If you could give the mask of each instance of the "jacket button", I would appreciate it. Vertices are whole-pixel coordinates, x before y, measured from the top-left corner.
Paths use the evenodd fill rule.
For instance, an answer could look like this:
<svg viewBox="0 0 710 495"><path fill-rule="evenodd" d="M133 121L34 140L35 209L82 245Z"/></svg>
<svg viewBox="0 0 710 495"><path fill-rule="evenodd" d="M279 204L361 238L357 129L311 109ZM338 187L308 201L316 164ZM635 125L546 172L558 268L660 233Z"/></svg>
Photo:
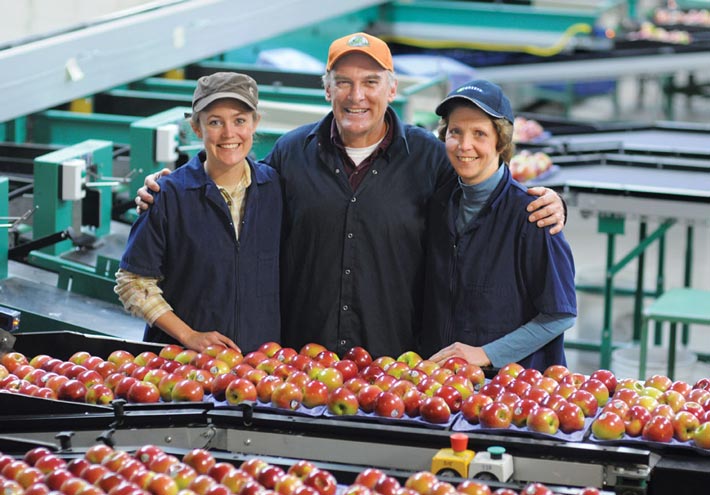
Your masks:
<svg viewBox="0 0 710 495"><path fill-rule="evenodd" d="M372 170L372 174L375 175L379 174L378 173L378 171L376 170Z"/></svg>
<svg viewBox="0 0 710 495"><path fill-rule="evenodd" d="M345 269L344 273L347 275L350 275L351 271L350 269Z"/></svg>
<svg viewBox="0 0 710 495"><path fill-rule="evenodd" d="M335 173L338 174L340 173L340 169L335 169Z"/></svg>
<svg viewBox="0 0 710 495"><path fill-rule="evenodd" d="M343 305L343 308L342 306L343 311L348 311L349 307L348 305Z"/></svg>
<svg viewBox="0 0 710 495"><path fill-rule="evenodd" d="M352 201L353 203L357 201L357 198L356 197L352 197L351 199L351 203Z"/></svg>
<svg viewBox="0 0 710 495"><path fill-rule="evenodd" d="M352 239L354 236L354 234L350 232L350 233L347 234L347 238L350 239Z"/></svg>

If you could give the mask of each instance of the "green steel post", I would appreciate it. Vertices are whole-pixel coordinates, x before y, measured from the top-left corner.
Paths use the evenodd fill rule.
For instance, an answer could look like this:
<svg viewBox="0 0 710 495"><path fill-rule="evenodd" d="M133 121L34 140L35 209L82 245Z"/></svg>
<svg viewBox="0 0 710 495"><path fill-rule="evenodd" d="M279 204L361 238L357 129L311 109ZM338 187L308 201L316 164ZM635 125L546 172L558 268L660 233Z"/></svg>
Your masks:
<svg viewBox="0 0 710 495"><path fill-rule="evenodd" d="M644 277L645 251L638 255L636 289L634 304L633 341L638 341L640 337L640 329L642 322L643 296L644 294ZM639 244L643 243L647 234L647 224L644 220L640 222L639 239Z"/></svg>
<svg viewBox="0 0 710 495"><path fill-rule="evenodd" d="M688 225L686 231L686 241L685 264L684 283L684 287L691 287L692 279L693 252L694 232L694 228L692 225ZM684 346L687 346L689 341L689 324L685 323L682 326L682 342Z"/></svg>
<svg viewBox="0 0 710 495"><path fill-rule="evenodd" d="M60 195L60 178L62 163L72 159L84 159L94 167L98 178L91 180L100 181L102 177L113 177L113 146L110 141L88 140L81 143L37 157L34 161L34 204L37 208L33 222L33 239L38 239L72 227L72 219L74 202L61 200ZM99 225L91 232L98 236L107 235L110 231L112 201L112 190L108 187L99 189ZM58 255L72 248L71 241L67 240L42 249L42 252L52 255Z"/></svg>
<svg viewBox="0 0 710 495"><path fill-rule="evenodd" d="M659 238L658 255L658 269L656 285L656 297L660 297L664 291L664 270L665 262L664 264L665 254L665 235L663 235ZM654 336L654 341L655 345L662 345L662 323L658 320L655 325Z"/></svg>
<svg viewBox="0 0 710 495"><path fill-rule="evenodd" d="M600 365L602 369L609 369L611 366L612 340L611 318L612 310L613 286L613 279L614 275L611 270L613 263L615 248L615 233L609 233L607 239L607 255L605 277L604 306L604 322L602 331L601 354L601 358Z"/></svg>
<svg viewBox="0 0 710 495"><path fill-rule="evenodd" d="M675 344L677 333L677 323L675 322L670 323L669 348L667 375L671 380L674 380L674 376L676 356L676 351Z"/></svg>
<svg viewBox="0 0 710 495"><path fill-rule="evenodd" d="M8 227L2 226L9 224L9 219L7 219L9 212L9 182L7 177L0 177L0 279L5 279L8 275L8 263L9 237Z"/></svg>

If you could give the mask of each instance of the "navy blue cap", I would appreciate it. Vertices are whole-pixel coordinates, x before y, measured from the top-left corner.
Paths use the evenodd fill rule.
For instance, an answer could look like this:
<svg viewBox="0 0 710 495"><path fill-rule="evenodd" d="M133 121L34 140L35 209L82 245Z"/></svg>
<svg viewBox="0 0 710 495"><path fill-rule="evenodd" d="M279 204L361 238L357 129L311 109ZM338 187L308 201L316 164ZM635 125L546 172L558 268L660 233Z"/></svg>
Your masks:
<svg viewBox="0 0 710 495"><path fill-rule="evenodd" d="M437 107L435 111L438 116L447 116L451 102L456 99L462 99L472 103L494 118L504 118L512 124L515 120L510 102L503 92L500 87L493 83L485 80L473 80L451 91L447 96Z"/></svg>

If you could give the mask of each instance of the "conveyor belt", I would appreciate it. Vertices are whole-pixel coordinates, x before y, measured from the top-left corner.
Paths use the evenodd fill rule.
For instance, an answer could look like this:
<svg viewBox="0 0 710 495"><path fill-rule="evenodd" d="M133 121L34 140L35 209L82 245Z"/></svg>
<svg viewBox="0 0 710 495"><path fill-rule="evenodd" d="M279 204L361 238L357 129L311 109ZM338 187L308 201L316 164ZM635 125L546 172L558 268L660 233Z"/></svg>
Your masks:
<svg viewBox="0 0 710 495"><path fill-rule="evenodd" d="M650 152L655 151L687 153L703 153L710 156L710 133L683 132L667 129L648 129L641 130L610 132L599 132L560 136L554 136L544 142L548 145L563 144L575 145L592 143L602 145L610 144L614 145L618 144L621 149L645 150ZM710 168L710 157L707 164Z"/></svg>

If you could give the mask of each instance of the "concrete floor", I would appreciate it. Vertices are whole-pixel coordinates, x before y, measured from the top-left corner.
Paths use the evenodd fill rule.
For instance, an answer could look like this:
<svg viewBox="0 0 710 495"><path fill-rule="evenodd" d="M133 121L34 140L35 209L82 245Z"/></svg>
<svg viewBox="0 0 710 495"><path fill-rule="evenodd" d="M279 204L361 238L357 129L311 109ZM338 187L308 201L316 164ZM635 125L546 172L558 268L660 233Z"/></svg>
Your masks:
<svg viewBox="0 0 710 495"><path fill-rule="evenodd" d="M646 81L641 92L639 82L633 79L623 79L619 85L619 102L623 119L618 119L610 97L591 98L573 107L570 119L585 121L608 121L621 120L637 122L665 121L659 84L653 80ZM606 236L597 233L597 217L583 218L579 211L572 209L564 232L573 249L577 270L577 282L600 284L604 281ZM602 296L578 292L579 317L576 326L567 332L568 338L599 341L603 322L603 301ZM664 285L666 289L683 286L683 259L685 248L685 226L677 223L669 232L666 239L666 269ZM692 275L692 287L710 290L710 230L707 220L706 225L696 225L694 237L694 269ZM697 97L688 98L681 95L674 98L673 106L674 120L710 124L710 99ZM614 341L631 344L633 320L633 302L631 298L619 297L614 300L612 323ZM569 367L586 374L600 367L597 353L568 351ZM691 326L688 350L692 352L710 353L710 327ZM636 245L638 237L638 219L629 219L626 223L626 234L617 238L617 261ZM676 378L694 381L701 377L710 376L710 365L686 363L678 366ZM655 288L657 251L655 246L650 248L645 271L646 289ZM633 264L616 276L619 286L632 288L635 284L637 267ZM559 104L548 104L535 109L539 113L561 113ZM616 367L621 371L630 371L631 363L626 362L625 357L617 354ZM652 356L658 365L657 371L665 369L665 353ZM710 82L710 70L696 73L697 82ZM684 81L688 75L677 75L677 81ZM650 233L657 224L650 223L648 228Z"/></svg>

